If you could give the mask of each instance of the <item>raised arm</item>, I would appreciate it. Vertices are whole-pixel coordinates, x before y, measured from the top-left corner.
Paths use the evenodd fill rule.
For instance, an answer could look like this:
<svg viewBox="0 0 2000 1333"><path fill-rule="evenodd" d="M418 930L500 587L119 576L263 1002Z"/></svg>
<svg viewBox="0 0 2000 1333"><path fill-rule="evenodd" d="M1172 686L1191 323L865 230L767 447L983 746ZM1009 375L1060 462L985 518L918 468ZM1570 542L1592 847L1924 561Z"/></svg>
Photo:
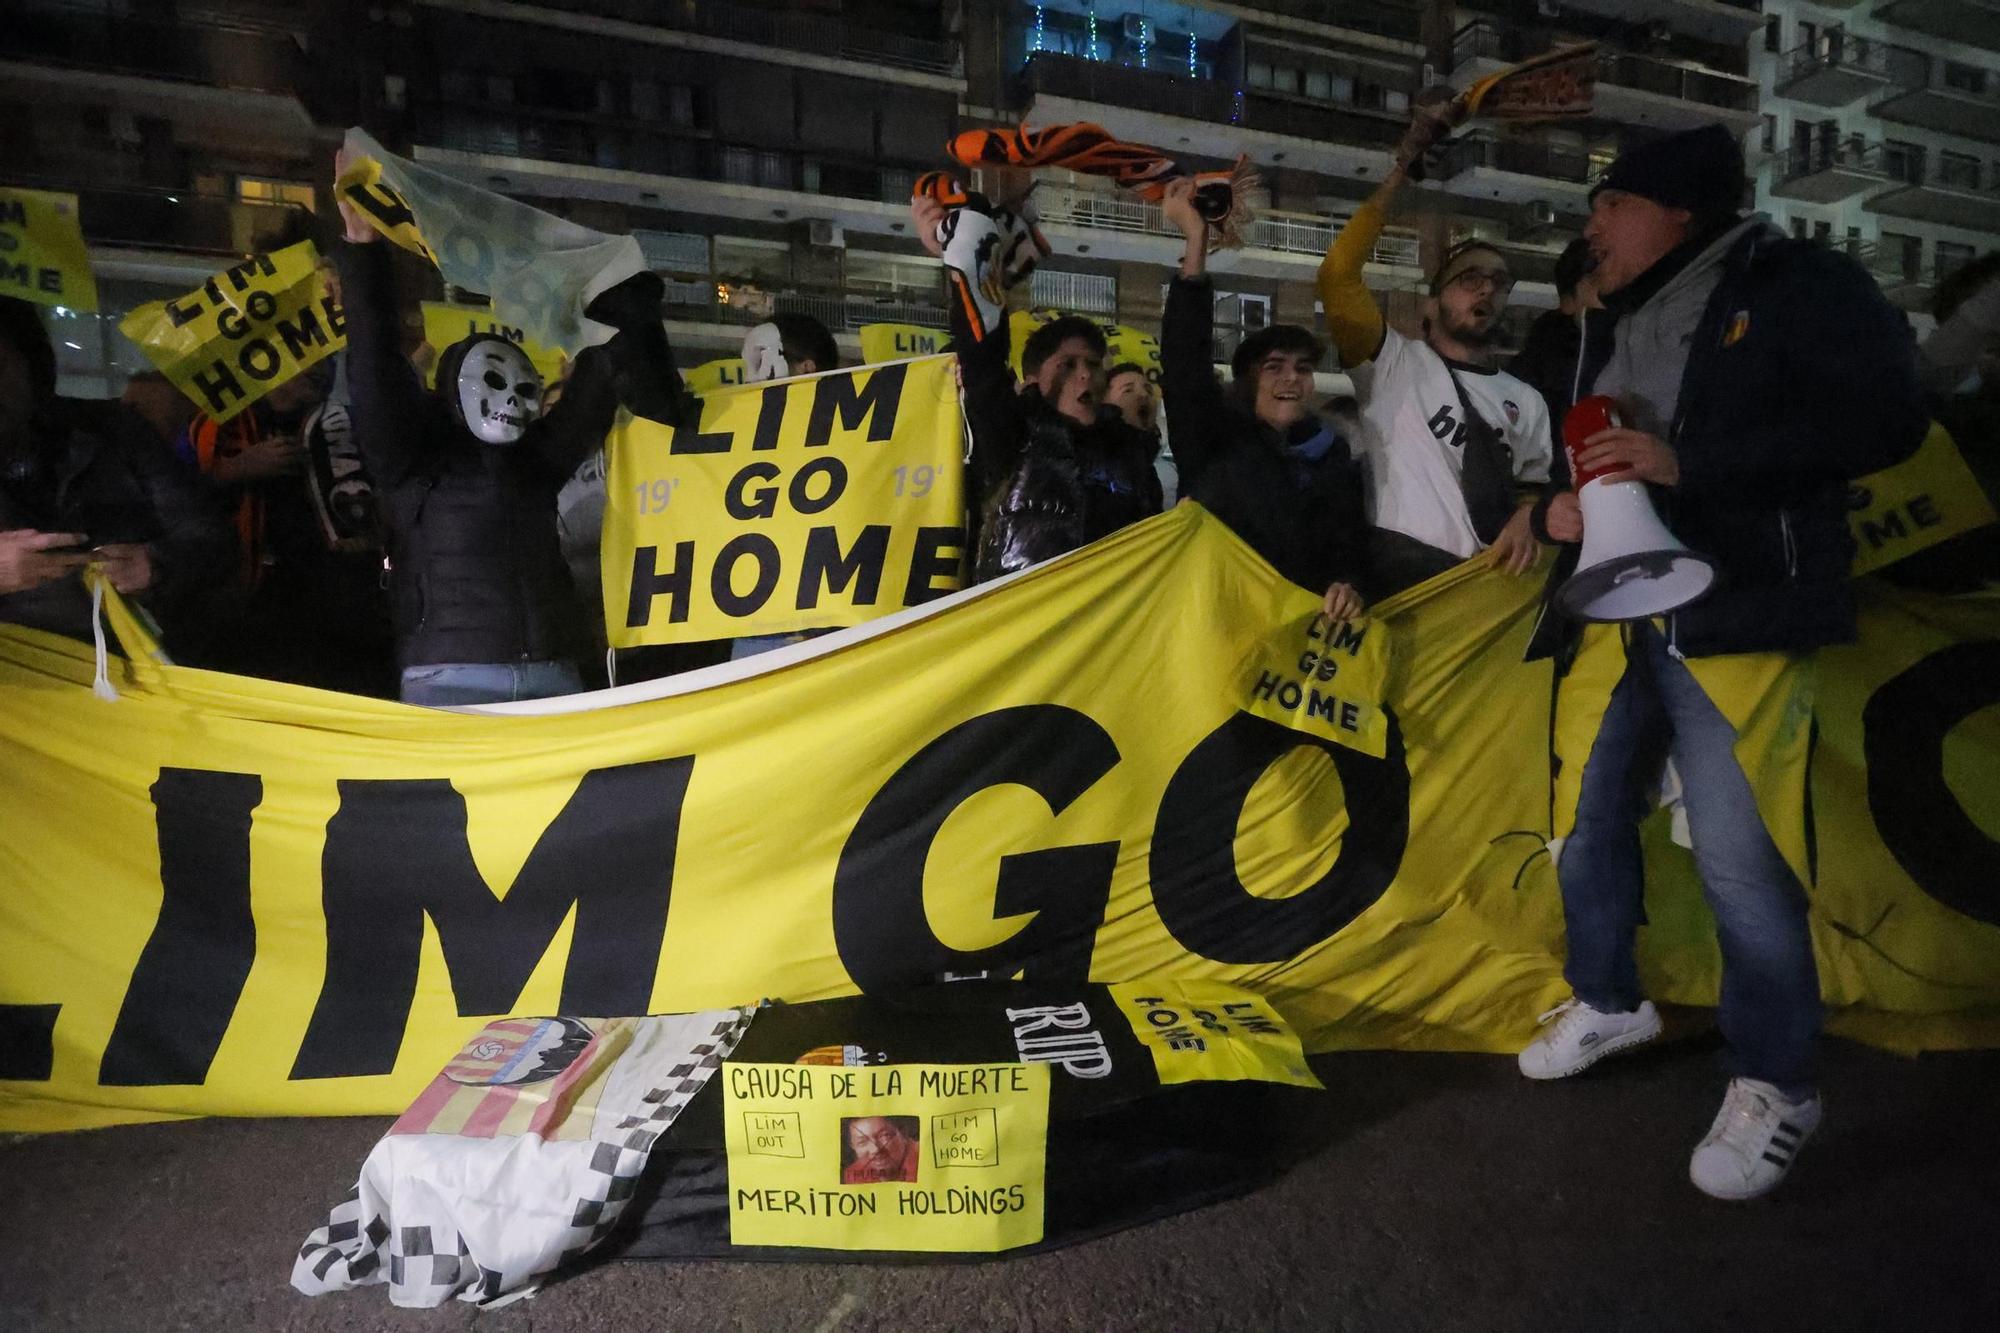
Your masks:
<svg viewBox="0 0 2000 1333"><path fill-rule="evenodd" d="M1385 225L1389 204L1407 177L1410 165L1449 131L1449 119L1431 109L1419 109L1397 152L1394 162L1375 192L1362 204L1334 237L1318 271L1317 284L1328 332L1344 368L1372 361L1381 349L1387 326L1362 274Z"/></svg>
<svg viewBox="0 0 2000 1333"><path fill-rule="evenodd" d="M1213 284L1206 272L1207 225L1192 205L1192 181L1178 181L1169 186L1161 207L1166 220L1180 230L1185 240L1180 272L1170 283L1161 328L1161 390L1168 421L1175 464L1181 476L1183 495L1193 488L1229 437L1228 400L1213 371Z"/></svg>
<svg viewBox="0 0 2000 1333"><path fill-rule="evenodd" d="M415 371L402 354L389 248L379 243L382 237L344 200L339 203L347 241L336 253L348 339L347 362L351 417L357 444L377 484L394 485L408 475L423 455L422 429L430 404Z"/></svg>

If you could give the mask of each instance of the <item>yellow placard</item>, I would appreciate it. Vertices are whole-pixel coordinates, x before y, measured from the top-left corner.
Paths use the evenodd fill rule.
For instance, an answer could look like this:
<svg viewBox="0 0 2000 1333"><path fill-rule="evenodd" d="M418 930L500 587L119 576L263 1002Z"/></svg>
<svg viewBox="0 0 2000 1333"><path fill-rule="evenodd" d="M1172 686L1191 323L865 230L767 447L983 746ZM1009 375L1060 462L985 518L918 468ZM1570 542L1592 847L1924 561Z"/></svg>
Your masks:
<svg viewBox="0 0 2000 1333"><path fill-rule="evenodd" d="M695 366L683 372L683 380L690 393L705 396L727 388L741 387L747 383L747 366L740 356L715 359Z"/></svg>
<svg viewBox="0 0 2000 1333"><path fill-rule="evenodd" d="M851 625L934 599L960 586L964 537L959 405L949 358L940 357L775 381L705 395L699 426L667 427L642 419L623 417L610 439L602 563L607 634L613 646L699 641Z"/></svg>
<svg viewBox="0 0 2000 1333"><path fill-rule="evenodd" d="M1389 673L1389 630L1368 617L1334 621L1318 611L1282 628L1247 666L1244 708L1248 712L1379 757L1386 752L1388 729L1382 706Z"/></svg>
<svg viewBox="0 0 2000 1333"><path fill-rule="evenodd" d="M353 156L336 182L336 190L346 202L357 209L368 223L393 243L435 265L438 260L417 225L415 215L404 198L384 181L381 163L370 156Z"/></svg>
<svg viewBox="0 0 2000 1333"><path fill-rule="evenodd" d="M1050 1071L1046 1064L825 1066L725 1062L722 1069L732 1245L924 1252L997 1252L1037 1243L1043 1238Z"/></svg>
<svg viewBox="0 0 2000 1333"><path fill-rule="evenodd" d="M1109 991L1140 1042L1150 1049L1161 1084L1204 1081L1253 1080L1316 1088L1324 1086L1308 1067L1300 1039L1267 1002L1238 988L1206 982L1157 981L1110 986Z"/></svg>
<svg viewBox="0 0 2000 1333"><path fill-rule="evenodd" d="M1160 371L1160 350L1157 337L1138 329L1108 321L1092 319L1107 341L1106 370L1127 362L1139 364L1153 382L1158 383ZM1017 377L1022 375L1022 357L1028 337L1038 328L1067 313L1049 308L1012 311L1009 316L1010 364Z"/></svg>
<svg viewBox="0 0 2000 1333"><path fill-rule="evenodd" d="M201 410L220 422L229 419L303 371L346 346L344 313L327 289L314 246L307 240L227 268L180 298L138 306L120 324L121 331Z"/></svg>
<svg viewBox="0 0 2000 1333"><path fill-rule="evenodd" d="M943 353L951 340L947 331L900 323L880 323L861 326L858 332L863 362L869 364L877 364Z"/></svg>
<svg viewBox="0 0 2000 1333"><path fill-rule="evenodd" d="M1905 462L1855 482L1851 488L1849 522L1857 546L1852 569L1856 575L1869 573L1956 536L1996 521L1996 512L1944 425L1934 422L1917 453Z"/></svg>
<svg viewBox="0 0 2000 1333"><path fill-rule="evenodd" d="M98 295L82 230L78 203L75 195L0 186L0 295L89 314L98 310Z"/></svg>
<svg viewBox="0 0 2000 1333"><path fill-rule="evenodd" d="M563 379L568 359L561 350L546 347L527 338L522 328L499 319L492 307L471 307L442 302L425 301L421 306L426 343L440 353L458 341L476 334L492 334L519 345L547 384L555 385ZM437 362L433 361L425 376L427 385L434 387Z"/></svg>

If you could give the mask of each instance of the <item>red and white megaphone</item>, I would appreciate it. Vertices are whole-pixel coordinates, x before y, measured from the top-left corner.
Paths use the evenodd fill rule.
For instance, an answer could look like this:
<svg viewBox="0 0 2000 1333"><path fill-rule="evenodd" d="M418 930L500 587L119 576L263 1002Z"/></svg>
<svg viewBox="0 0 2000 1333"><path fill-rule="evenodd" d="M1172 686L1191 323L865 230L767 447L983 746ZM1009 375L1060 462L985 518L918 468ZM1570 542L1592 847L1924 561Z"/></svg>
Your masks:
<svg viewBox="0 0 2000 1333"><path fill-rule="evenodd" d="M1644 484L1623 478L1627 465L1585 470L1577 462L1585 440L1601 431L1624 425L1615 400L1600 394L1577 401L1563 423L1563 441L1584 521L1584 539L1576 572L1558 590L1555 601L1564 612L1578 619L1605 622L1638 620L1660 615L1691 603L1707 592L1717 575L1709 559L1689 551L1660 521Z"/></svg>

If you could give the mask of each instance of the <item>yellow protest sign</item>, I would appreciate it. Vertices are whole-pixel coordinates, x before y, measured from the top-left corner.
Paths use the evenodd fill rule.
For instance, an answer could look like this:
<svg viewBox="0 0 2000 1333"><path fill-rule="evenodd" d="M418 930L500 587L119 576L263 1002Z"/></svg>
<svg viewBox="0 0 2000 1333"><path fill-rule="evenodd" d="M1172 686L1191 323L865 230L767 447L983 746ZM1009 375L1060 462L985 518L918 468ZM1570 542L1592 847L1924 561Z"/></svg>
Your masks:
<svg viewBox="0 0 2000 1333"><path fill-rule="evenodd" d="M610 439L602 559L607 633L613 646L709 640L851 625L933 599L959 586L964 540L959 406L949 358L940 357L763 383L704 396L700 424L676 429L624 416Z"/></svg>
<svg viewBox="0 0 2000 1333"><path fill-rule="evenodd" d="M726 388L743 386L747 381L747 368L741 356L715 359L695 366L683 372L683 381L691 393L705 396Z"/></svg>
<svg viewBox="0 0 2000 1333"><path fill-rule="evenodd" d="M1150 1049L1161 1084L1247 1079L1315 1088L1323 1086L1307 1065L1301 1042L1267 1001L1234 987L1208 982L1154 981L1108 987L1139 1041Z"/></svg>
<svg viewBox="0 0 2000 1333"><path fill-rule="evenodd" d="M98 309L98 297L75 195L0 186L0 295L91 314Z"/></svg>
<svg viewBox="0 0 2000 1333"><path fill-rule="evenodd" d="M464 306L443 302L426 301L421 304L425 342L439 353L472 334L492 334L519 345L547 384L554 385L563 379L568 360L562 350L549 348L528 339L523 329L500 320L492 308ZM427 385L435 386L436 364L435 360L425 374Z"/></svg>
<svg viewBox="0 0 2000 1333"><path fill-rule="evenodd" d="M899 323L879 323L862 326L858 332L863 362L870 365L941 353L945 351L951 336L946 331Z"/></svg>
<svg viewBox="0 0 2000 1333"><path fill-rule="evenodd" d="M1273 635L1264 653L1250 661L1244 707L1248 712L1380 757L1386 753L1389 723L1381 707L1389 670L1389 632L1366 619L1332 620L1317 611Z"/></svg>
<svg viewBox="0 0 2000 1333"><path fill-rule="evenodd" d="M105 603L126 655L108 662L116 703L95 696L92 645L0 625L0 1131L70 1128L175 1115L399 1115L493 1017L678 1013L746 1002L900 993L949 972L1132 984L1179 1014L1214 1005L1157 986L1221 983L1274 1001L1306 1047L1517 1051L1563 995L1563 915L1549 853L1550 666L1521 663L1537 611L1538 584L1467 564L1377 606L1368 632L1392 637L1382 758L1246 710L1246 666L1313 615L1320 595L1287 583L1202 508L1189 504L1000 584L958 592L865 634L830 635L784 666L492 710L440 712L182 667L154 658L115 592ZM1992 596L1940 597L1861 580L1859 642L1818 654L1810 773L1817 855L1808 916L1830 1031L1907 1051L2000 1043L2000 604ZM1649 828L1640 979L1654 1001L1699 1006L1716 1000L1715 938L1689 853ZM1771 682L1702 677L1746 744L1788 760L1799 733L1789 694L1769 719L1748 706ZM1034 1040L1085 1037L1052 1016Z"/></svg>
<svg viewBox="0 0 2000 1333"><path fill-rule="evenodd" d="M138 306L121 322L120 328L170 380L203 411L218 420L228 420L277 387L346 345L344 314L326 287L312 242L306 241L230 266L181 298Z"/></svg>
<svg viewBox="0 0 2000 1333"><path fill-rule="evenodd" d="M1857 545L1852 571L1857 575L1868 573L1966 532L1997 521L1994 507L1961 455L1954 440L1941 424L1934 422L1916 454L1900 464L1857 481L1851 486L1849 524Z"/></svg>
<svg viewBox="0 0 2000 1333"><path fill-rule="evenodd" d="M353 156L335 183L336 191L347 203L360 211L366 221L393 243L435 265L438 260L418 228L414 214L403 196L384 181L381 161L369 156Z"/></svg>
<svg viewBox="0 0 2000 1333"><path fill-rule="evenodd" d="M941 1252L994 1252L1037 1243L1043 1236L1050 1069L1046 1064L825 1066L725 1062L718 1076L723 1080L731 1244L833 1249Z"/></svg>
<svg viewBox="0 0 2000 1333"><path fill-rule="evenodd" d="M1160 351L1157 337L1135 328L1108 321L1092 319L1107 340L1106 366L1107 371L1123 363L1137 363L1156 384L1160 371ZM1022 357L1028 337L1039 327L1068 312L1039 307L1031 310L1016 310L1009 314L1010 364L1018 379L1022 373Z"/></svg>

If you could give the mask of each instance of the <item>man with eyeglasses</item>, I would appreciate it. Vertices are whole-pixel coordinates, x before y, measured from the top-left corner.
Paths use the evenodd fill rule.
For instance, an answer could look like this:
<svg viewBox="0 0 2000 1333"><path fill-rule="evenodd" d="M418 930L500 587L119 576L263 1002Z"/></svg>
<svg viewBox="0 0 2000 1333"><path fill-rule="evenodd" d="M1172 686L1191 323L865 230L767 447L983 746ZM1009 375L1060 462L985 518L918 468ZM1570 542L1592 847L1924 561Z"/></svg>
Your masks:
<svg viewBox="0 0 2000 1333"><path fill-rule="evenodd" d="M1381 185L1337 234L1319 270L1318 283L1327 326L1362 406L1365 428L1359 449L1368 481L1370 601L1401 590L1485 552L1488 564L1518 575L1533 566L1539 549L1529 515L1550 472L1551 436L1547 408L1537 390L1495 366L1498 327L1514 282L1502 253L1474 239L1448 249L1434 273L1424 308L1424 338L1414 341L1389 328L1362 275L1385 221L1388 205L1416 159L1436 140L1446 122L1427 109L1419 113Z"/></svg>

